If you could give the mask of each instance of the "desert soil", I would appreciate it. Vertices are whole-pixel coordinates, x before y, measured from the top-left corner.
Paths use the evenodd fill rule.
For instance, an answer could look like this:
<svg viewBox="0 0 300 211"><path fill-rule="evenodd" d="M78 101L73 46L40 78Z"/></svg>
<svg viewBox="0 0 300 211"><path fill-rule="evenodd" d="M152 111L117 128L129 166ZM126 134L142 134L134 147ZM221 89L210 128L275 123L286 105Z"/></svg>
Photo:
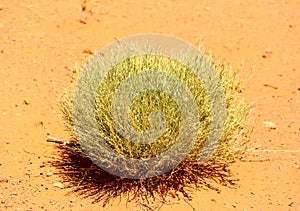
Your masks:
<svg viewBox="0 0 300 211"><path fill-rule="evenodd" d="M249 146L256 150L240 161L230 167L239 180L239 187L233 189L221 186L221 193L210 190L195 191L191 205L197 210L300 210L300 44L300 5L298 0L282 1L269 0L203 1L180 1L162 0L158 1L134 0L114 0L88 1L86 11L81 11L81 2L77 0L54 1L44 0L0 0L0 90L1 95L0 118L0 210L102 210L101 204L92 204L92 199L88 198L83 199L79 194L71 194L64 188L59 175L55 174L56 169L47 162L58 154L54 144L46 142L47 134L60 138L68 138L68 133L64 130L62 121L57 114L56 104L63 90L69 87L72 72L76 63L80 64L85 60L86 52L99 50L116 39L136 34L147 33L159 33L168 34L185 40L197 46L200 38L201 44L205 49L210 49L218 58L237 68L244 62L240 76L246 80L241 94L247 101L255 103L251 117L255 122L255 128ZM191 210L191 206L181 201L164 207L160 210ZM124 203L109 205L105 210L136 210L130 205L126 208Z"/></svg>

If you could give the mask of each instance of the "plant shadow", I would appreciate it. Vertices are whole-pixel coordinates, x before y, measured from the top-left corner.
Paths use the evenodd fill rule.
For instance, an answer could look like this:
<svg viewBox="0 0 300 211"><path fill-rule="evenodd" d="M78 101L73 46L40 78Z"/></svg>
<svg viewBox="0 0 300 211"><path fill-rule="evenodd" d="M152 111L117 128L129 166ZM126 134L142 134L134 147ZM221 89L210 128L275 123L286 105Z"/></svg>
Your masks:
<svg viewBox="0 0 300 211"><path fill-rule="evenodd" d="M60 144L56 146L58 147L60 156L50 161L50 164L57 169L57 174L61 176L62 180L70 190L70 193L77 193L82 197L86 198L91 197L94 203L102 203L103 207L113 203L117 199L121 200L125 199L126 204L133 202L143 210L156 210L167 204L171 204L174 200L178 201L182 199L190 205L189 201L192 200L191 194L196 190L210 189L215 191L220 192L219 186L226 186L230 188L234 188L238 187L238 179L235 179L233 174L229 167L230 163L225 163L212 161L205 163L196 163L192 164L183 162L170 172L153 178L143 179L137 180L119 177L111 174L103 170L92 162L81 150L79 144L64 145Z"/></svg>

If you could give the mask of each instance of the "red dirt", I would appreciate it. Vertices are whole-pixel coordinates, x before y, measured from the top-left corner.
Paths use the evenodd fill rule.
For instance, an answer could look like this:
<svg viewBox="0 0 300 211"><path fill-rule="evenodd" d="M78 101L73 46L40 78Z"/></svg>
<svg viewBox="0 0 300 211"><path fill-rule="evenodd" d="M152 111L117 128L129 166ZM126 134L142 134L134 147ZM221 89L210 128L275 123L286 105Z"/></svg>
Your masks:
<svg viewBox="0 0 300 211"><path fill-rule="evenodd" d="M71 74L75 63L84 61L86 50L98 50L115 39L141 33L164 33L186 40L195 45L201 36L203 46L213 51L218 58L223 59L237 69L243 59L245 63L240 76L247 80L241 93L246 100L254 102L254 110L251 115L256 122L256 128L249 146L258 149L245 158L246 162L237 162L231 168L239 179L240 187L233 189L222 187L220 194L210 190L197 191L190 203L198 210L300 210L300 96L300 5L298 0L282 1L241 1L213 1L205 0L200 3L191 0L181 1L162 0L158 1L108 0L88 2L86 11L81 11L81 2L72 0L58 1L37 0L9 1L0 0L0 7L0 80L1 84L0 127L0 210L97 210L102 209L100 204L92 204L90 198L84 199L75 194L66 195L69 191L55 186L60 180L59 175L50 173L56 170L47 164L48 160L57 154L54 144L45 142L47 133L53 136L63 138L69 136L63 129L62 121L55 112L57 102L64 88L68 88ZM181 200L178 204L164 206L161 210L187 210L192 208ZM135 208L126 208L123 202L109 206L107 210L132 210ZM277 129L272 129L267 127L263 121L275 122ZM266 152L261 150L284 150ZM247 78L251 69L253 73Z"/></svg>

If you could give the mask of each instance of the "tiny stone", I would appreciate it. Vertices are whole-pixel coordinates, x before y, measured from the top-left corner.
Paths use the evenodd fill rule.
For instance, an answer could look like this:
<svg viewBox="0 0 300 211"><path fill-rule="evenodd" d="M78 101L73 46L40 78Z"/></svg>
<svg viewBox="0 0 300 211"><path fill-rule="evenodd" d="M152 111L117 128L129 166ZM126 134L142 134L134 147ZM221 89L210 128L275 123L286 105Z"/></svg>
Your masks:
<svg viewBox="0 0 300 211"><path fill-rule="evenodd" d="M63 188L63 184L59 182L55 183L54 182L54 187Z"/></svg>
<svg viewBox="0 0 300 211"><path fill-rule="evenodd" d="M30 100L27 98L24 99L24 104L27 105L31 104L30 103Z"/></svg>
<svg viewBox="0 0 300 211"><path fill-rule="evenodd" d="M53 173L52 172L48 172L47 171L46 176L51 176Z"/></svg>
<svg viewBox="0 0 300 211"><path fill-rule="evenodd" d="M263 125L264 124L271 129L277 129L277 127L275 123L273 122L267 121L263 121Z"/></svg>
<svg viewBox="0 0 300 211"><path fill-rule="evenodd" d="M268 49L266 49L264 54L262 56L263 58L267 58L271 56L270 55L272 54L272 51Z"/></svg>
<svg viewBox="0 0 300 211"><path fill-rule="evenodd" d="M1 175L0 176L0 183L7 183L8 181L9 180L5 177Z"/></svg>

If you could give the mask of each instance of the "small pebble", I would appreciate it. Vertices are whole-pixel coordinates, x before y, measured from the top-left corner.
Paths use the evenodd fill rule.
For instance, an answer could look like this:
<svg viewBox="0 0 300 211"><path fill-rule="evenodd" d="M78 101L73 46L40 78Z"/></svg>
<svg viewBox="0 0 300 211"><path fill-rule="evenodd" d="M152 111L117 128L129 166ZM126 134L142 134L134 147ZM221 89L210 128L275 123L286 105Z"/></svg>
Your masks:
<svg viewBox="0 0 300 211"><path fill-rule="evenodd" d="M264 58L269 58L272 53L272 51L268 49L266 49L264 54L261 56Z"/></svg>
<svg viewBox="0 0 300 211"><path fill-rule="evenodd" d="M48 172L47 171L46 176L51 176L53 173L52 172Z"/></svg>
<svg viewBox="0 0 300 211"><path fill-rule="evenodd" d="M9 180L5 177L1 175L0 176L0 183L7 183L8 181Z"/></svg>
<svg viewBox="0 0 300 211"><path fill-rule="evenodd" d="M277 127L275 123L273 122L267 121L263 121L263 124L267 126L268 128L273 129L277 129Z"/></svg>
<svg viewBox="0 0 300 211"><path fill-rule="evenodd" d="M24 104L27 105L31 104L30 103L30 100L27 98L24 99Z"/></svg>
<svg viewBox="0 0 300 211"><path fill-rule="evenodd" d="M5 9L5 6L1 4L0 5L0 11Z"/></svg>
<svg viewBox="0 0 300 211"><path fill-rule="evenodd" d="M63 188L63 184L59 182L55 183L54 182L54 187Z"/></svg>

